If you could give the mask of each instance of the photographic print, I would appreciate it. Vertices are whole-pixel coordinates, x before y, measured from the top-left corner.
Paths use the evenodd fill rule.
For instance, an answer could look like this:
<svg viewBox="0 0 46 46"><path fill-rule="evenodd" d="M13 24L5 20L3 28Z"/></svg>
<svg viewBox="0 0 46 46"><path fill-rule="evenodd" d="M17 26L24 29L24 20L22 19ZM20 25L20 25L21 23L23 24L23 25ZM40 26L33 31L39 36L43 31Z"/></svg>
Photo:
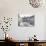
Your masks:
<svg viewBox="0 0 46 46"><path fill-rule="evenodd" d="M18 26L27 27L34 26L35 16L34 15L30 16L24 16L26 15L21 16L23 15L18 15Z"/></svg>

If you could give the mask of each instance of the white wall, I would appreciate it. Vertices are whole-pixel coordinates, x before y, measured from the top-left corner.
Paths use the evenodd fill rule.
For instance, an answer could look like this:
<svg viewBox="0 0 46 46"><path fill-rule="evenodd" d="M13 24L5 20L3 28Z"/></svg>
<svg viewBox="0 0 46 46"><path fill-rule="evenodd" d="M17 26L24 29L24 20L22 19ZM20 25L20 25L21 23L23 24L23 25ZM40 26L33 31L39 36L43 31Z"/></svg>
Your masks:
<svg viewBox="0 0 46 46"><path fill-rule="evenodd" d="M46 39L46 15L45 17L45 22L44 27L45 25L44 31L45 29L44 34L44 39Z"/></svg>
<svg viewBox="0 0 46 46"><path fill-rule="evenodd" d="M39 40L44 40L45 39L45 35L46 33L45 33L45 15L46 15L45 11L46 12L46 8L44 8L45 6L44 7L40 7L40 8L33 8L29 5L29 1L28 0L0 0L0 16L4 17L3 16L6 16L7 17L8 16L8 17L13 17L13 22L12 22L11 30L8 32L13 35L14 37L16 37L17 41L19 39L19 40L27 40L29 37L31 37L35 34L37 35L37 37ZM34 14L35 15L35 26L34 27L18 27L18 12L19 14L30 14L30 15L33 15ZM0 36L1 37L0 39L2 39L2 36ZM1 33L0 34L1 35ZM2 31L1 32L2 32Z"/></svg>

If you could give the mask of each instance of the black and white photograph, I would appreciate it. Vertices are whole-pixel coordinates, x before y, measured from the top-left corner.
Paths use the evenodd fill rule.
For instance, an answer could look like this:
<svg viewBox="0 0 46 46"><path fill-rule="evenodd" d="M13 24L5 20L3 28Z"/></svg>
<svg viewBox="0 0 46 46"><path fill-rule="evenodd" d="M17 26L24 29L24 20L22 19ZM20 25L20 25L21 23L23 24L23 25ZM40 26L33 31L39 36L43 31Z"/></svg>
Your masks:
<svg viewBox="0 0 46 46"><path fill-rule="evenodd" d="M35 15L29 15L31 16L26 15L28 16L22 15L18 15L18 26L27 27L34 26L35 24L34 20L35 22Z"/></svg>

